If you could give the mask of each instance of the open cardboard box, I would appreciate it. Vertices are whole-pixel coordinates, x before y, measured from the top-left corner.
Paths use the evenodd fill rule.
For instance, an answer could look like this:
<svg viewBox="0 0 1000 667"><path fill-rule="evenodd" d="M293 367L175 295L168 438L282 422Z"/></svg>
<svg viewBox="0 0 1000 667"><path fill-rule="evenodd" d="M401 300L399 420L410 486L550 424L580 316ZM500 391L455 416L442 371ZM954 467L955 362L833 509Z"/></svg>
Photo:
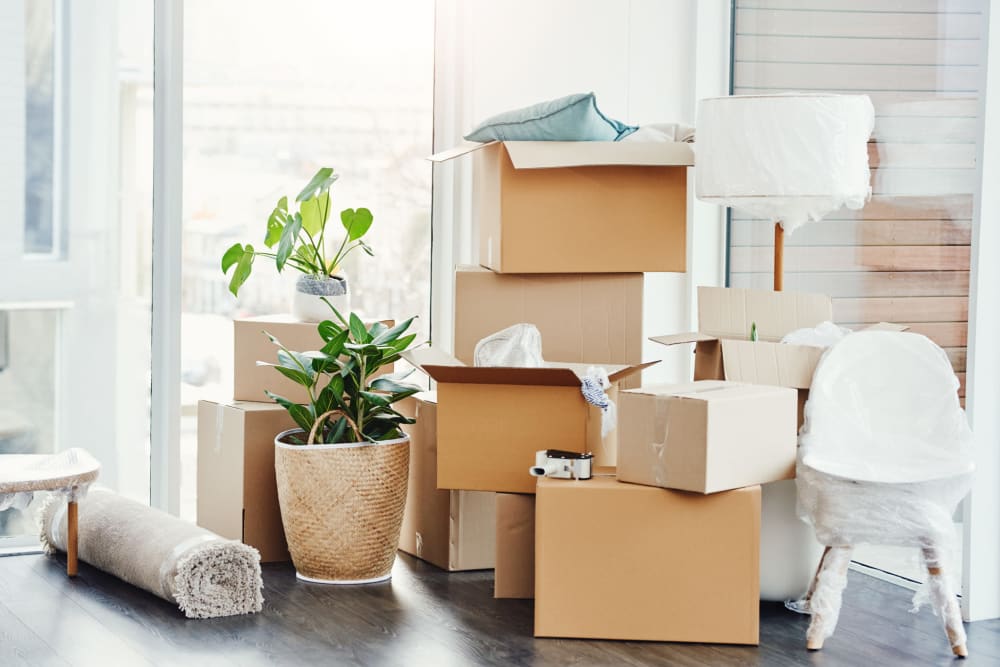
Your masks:
<svg viewBox="0 0 1000 667"><path fill-rule="evenodd" d="M698 287L698 332L650 337L653 341L666 345L695 343L694 380L723 380L794 388L799 390L799 426L802 422L802 407L816 367L826 349L812 346L781 344L782 337L797 329L816 326L822 322L833 320L832 301L828 295L781 291L710 287ZM905 330L904 326L882 323L868 327L874 329ZM756 324L757 341L750 341L751 327Z"/></svg>
<svg viewBox="0 0 1000 667"><path fill-rule="evenodd" d="M537 450L552 449L594 453L594 465L614 465L617 445L614 432L602 440L600 410L586 403L580 391L582 377L590 366L603 366L613 384L659 362L635 365L567 364L553 362L538 368L466 366L454 357L435 348L420 348L403 353L403 357L437 382L438 410L438 488L534 494L536 481L528 472Z"/></svg>
<svg viewBox="0 0 1000 667"><path fill-rule="evenodd" d="M686 268L686 238L687 168L695 163L691 144L679 143L525 141L515 142L468 143L429 157L433 162L444 162L474 152L474 215L480 231L480 264L501 273L685 272Z"/></svg>

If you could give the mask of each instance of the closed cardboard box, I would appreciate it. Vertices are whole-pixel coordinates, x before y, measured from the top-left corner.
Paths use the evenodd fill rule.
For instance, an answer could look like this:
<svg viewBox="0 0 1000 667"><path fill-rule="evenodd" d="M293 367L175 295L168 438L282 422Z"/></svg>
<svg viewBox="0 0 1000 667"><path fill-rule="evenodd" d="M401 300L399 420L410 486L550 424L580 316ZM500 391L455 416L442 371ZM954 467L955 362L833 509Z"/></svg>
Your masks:
<svg viewBox="0 0 1000 667"><path fill-rule="evenodd" d="M535 499L534 495L498 493L496 497L496 561L494 585L495 598L513 598L528 599L534 597L534 587L535 567L534 560L535 538Z"/></svg>
<svg viewBox="0 0 1000 667"><path fill-rule="evenodd" d="M641 363L643 342L643 275L638 273L614 274L572 274L564 275L542 274L499 274L481 267L459 266L455 273L454 356L466 365L474 365L474 349L481 339L515 324L530 323L537 327L541 335L543 358L565 362L631 364ZM623 381L623 386L632 388L635 377Z"/></svg>
<svg viewBox="0 0 1000 667"><path fill-rule="evenodd" d="M623 483L607 476L586 480L539 479L536 497L535 637L553 637L747 644L758 644L760 486L707 495Z"/></svg>
<svg viewBox="0 0 1000 667"><path fill-rule="evenodd" d="M262 562L288 561L290 557L287 548L277 495L274 464L274 438L278 433L296 426L284 408L273 403L200 401L198 407L197 524L228 539L239 540L258 549Z"/></svg>
<svg viewBox="0 0 1000 667"><path fill-rule="evenodd" d="M786 479L794 478L797 441L797 391L791 388L743 384L724 381L702 381L678 385L656 385L620 392L619 399L618 477L621 481L703 493L710 493Z"/></svg>
<svg viewBox="0 0 1000 667"><path fill-rule="evenodd" d="M403 427L411 437L408 496L402 524L399 549L449 571L488 569L494 567L496 526L496 494L485 492L438 490L437 485L437 414L436 394L426 391L398 404L401 412L417 420L416 424Z"/></svg>
<svg viewBox="0 0 1000 667"><path fill-rule="evenodd" d="M601 411L585 402L581 393L581 377L592 364L560 364L553 362L545 367L531 368L466 366L453 357L434 348L421 348L404 353L404 358L437 381L438 409L438 456L437 483L439 488L534 494L536 480L527 473L539 449L560 449L577 452L593 452L595 465L614 465L617 446L616 437L601 438ZM636 374L651 364L634 366L603 365L612 383Z"/></svg>
<svg viewBox="0 0 1000 667"><path fill-rule="evenodd" d="M271 367L257 365L258 360L276 364L278 347L267 338L266 332L272 335L290 350L300 352L316 350L322 347L323 341L318 332L318 323L300 321L289 315L268 315L234 320L234 400L269 402L264 390L270 391L293 402L303 404L308 402L308 394L304 388ZM391 366L380 370L380 375L392 371ZM389 327L395 323L391 320L382 320Z"/></svg>
<svg viewBox="0 0 1000 667"><path fill-rule="evenodd" d="M560 142L540 141L470 144L430 157L439 163L474 151L474 213L480 232L480 264L501 273L685 272L686 268L686 228L687 170L695 161L689 143L593 142Z"/></svg>

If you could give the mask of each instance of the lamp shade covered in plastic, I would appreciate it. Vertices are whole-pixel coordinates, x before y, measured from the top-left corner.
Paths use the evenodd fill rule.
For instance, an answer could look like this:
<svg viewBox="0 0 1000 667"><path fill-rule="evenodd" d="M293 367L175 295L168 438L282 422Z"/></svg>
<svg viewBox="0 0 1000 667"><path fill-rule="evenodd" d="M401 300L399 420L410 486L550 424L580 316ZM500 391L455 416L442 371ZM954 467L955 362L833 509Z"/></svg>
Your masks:
<svg viewBox="0 0 1000 667"><path fill-rule="evenodd" d="M755 217L780 221L784 229L790 232L808 221L815 221L844 206L853 209L861 209L871 194L867 144L874 125L874 109L866 95L805 94L733 96L701 100L697 128L696 195L701 200L735 208Z"/></svg>

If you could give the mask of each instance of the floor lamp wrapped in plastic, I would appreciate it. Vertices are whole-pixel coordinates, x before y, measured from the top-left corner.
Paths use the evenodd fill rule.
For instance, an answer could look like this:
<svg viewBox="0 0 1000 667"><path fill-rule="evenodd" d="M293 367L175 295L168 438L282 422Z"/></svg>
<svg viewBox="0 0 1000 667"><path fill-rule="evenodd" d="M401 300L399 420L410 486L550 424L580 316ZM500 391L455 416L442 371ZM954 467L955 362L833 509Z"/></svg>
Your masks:
<svg viewBox="0 0 1000 667"><path fill-rule="evenodd" d="M948 557L954 547L953 513L970 488L972 469L972 436L958 397L959 382L944 351L924 336L915 333L875 331L853 333L831 347L817 366L805 411L797 470L799 514L813 525L818 539L827 547L809 593L789 608L813 615L807 634L807 648L819 650L836 626L853 546L864 543L918 548L928 571L927 590L917 591L916 605L928 598L942 620L955 656L966 656L966 639L958 603L949 580Z"/></svg>
<svg viewBox="0 0 1000 667"><path fill-rule="evenodd" d="M783 288L783 252L784 232L791 233L805 223L818 220L844 206L853 209L861 209L871 194L867 143L873 129L874 112L870 99L863 95L805 94L733 96L700 100L696 144L696 195L702 200L736 208L755 217L775 222L774 290Z"/></svg>

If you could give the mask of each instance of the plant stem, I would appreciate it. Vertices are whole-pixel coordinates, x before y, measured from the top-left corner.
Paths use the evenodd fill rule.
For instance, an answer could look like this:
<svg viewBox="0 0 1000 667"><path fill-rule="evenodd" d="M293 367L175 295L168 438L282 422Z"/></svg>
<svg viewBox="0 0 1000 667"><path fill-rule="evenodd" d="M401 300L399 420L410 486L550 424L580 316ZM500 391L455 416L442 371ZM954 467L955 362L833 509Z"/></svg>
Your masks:
<svg viewBox="0 0 1000 667"><path fill-rule="evenodd" d="M328 219L330 204L330 199L329 190L327 190L327 194L328 194L326 206L321 217L321 228L319 240L319 250L321 251L318 255L324 274L328 276L331 275L326 262L325 251L325 230Z"/></svg>

